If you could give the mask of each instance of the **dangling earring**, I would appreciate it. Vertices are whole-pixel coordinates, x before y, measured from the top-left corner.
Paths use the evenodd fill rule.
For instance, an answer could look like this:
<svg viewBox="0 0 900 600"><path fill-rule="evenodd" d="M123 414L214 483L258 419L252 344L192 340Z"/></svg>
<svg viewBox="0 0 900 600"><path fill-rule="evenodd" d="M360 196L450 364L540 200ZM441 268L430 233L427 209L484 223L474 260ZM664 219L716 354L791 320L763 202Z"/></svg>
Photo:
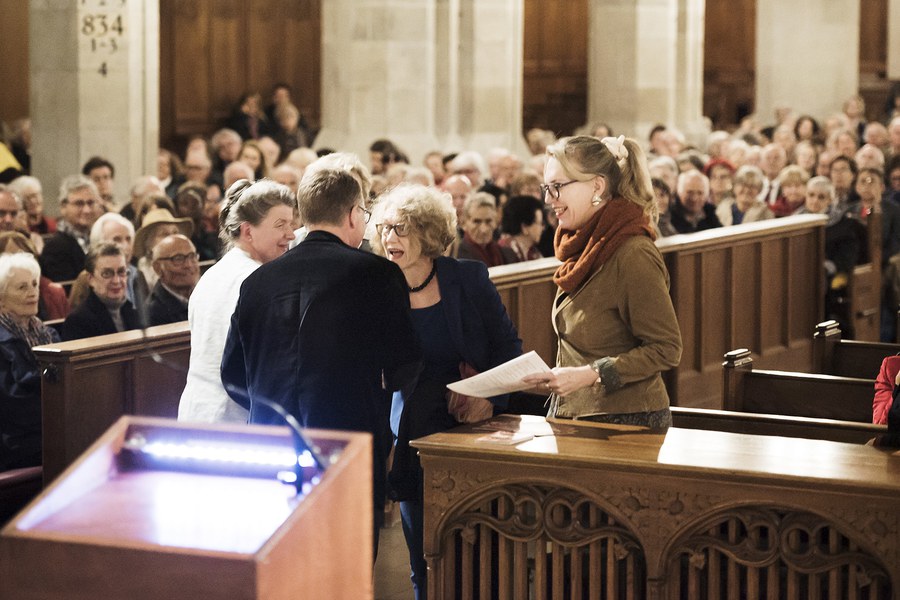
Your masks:
<svg viewBox="0 0 900 600"><path fill-rule="evenodd" d="M601 195L597 194L595 196L594 194L591 204L594 206L598 206L602 201Z"/></svg>

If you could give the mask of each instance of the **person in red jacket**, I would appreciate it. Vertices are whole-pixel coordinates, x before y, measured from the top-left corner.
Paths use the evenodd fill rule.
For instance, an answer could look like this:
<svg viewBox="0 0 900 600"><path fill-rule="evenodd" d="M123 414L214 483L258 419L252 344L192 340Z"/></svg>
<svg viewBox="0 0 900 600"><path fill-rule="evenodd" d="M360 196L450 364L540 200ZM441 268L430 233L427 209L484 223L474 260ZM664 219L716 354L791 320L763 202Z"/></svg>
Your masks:
<svg viewBox="0 0 900 600"><path fill-rule="evenodd" d="M895 355L884 358L880 370L875 383L875 393L873 401L873 423L878 424L887 424L887 417L893 401L893 393L894 389L897 384L897 377L900 372L900 355Z"/></svg>

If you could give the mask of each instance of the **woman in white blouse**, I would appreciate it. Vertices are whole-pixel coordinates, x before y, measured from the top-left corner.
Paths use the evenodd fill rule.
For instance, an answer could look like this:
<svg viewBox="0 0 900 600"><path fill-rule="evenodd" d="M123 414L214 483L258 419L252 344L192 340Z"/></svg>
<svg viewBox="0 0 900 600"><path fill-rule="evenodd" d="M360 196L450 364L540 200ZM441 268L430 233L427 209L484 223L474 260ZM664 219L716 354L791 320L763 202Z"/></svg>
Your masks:
<svg viewBox="0 0 900 600"><path fill-rule="evenodd" d="M220 365L231 318L239 296L241 284L247 276L262 264L271 261L285 253L294 237L292 222L296 198L288 187L266 179L253 183L245 179L236 182L229 188L219 218L220 236L229 248L225 255L202 276L190 298L188 313L191 332L191 352L187 382L180 401L178 419L185 421L220 422L246 422L249 414L228 396L221 382Z"/></svg>

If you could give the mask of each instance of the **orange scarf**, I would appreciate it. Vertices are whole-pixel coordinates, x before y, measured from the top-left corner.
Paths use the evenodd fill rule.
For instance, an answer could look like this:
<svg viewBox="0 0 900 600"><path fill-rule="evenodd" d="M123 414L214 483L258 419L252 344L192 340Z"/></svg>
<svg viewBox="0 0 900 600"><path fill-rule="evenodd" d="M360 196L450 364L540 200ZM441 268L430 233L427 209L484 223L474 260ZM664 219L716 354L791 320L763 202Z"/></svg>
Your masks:
<svg viewBox="0 0 900 600"><path fill-rule="evenodd" d="M557 229L554 240L555 256L563 262L554 275L554 281L564 292L573 293L595 271L608 260L621 245L631 237L645 234L655 241L656 235L649 223L649 219L638 205L623 198L613 198L596 212L583 226L576 230Z"/></svg>

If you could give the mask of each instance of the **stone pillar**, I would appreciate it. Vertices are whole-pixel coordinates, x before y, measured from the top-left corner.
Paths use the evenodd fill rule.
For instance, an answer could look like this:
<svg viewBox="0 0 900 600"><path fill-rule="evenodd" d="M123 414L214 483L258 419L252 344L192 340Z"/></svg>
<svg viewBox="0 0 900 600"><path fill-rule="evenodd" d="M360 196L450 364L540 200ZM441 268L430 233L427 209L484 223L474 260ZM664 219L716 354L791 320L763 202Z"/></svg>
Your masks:
<svg viewBox="0 0 900 600"><path fill-rule="evenodd" d="M705 148L706 138L710 132L708 121L703 116L704 63L705 23L705 0L678 0L678 10L676 40L677 55L674 102L675 119L673 124L683 132L687 141L701 148Z"/></svg>
<svg viewBox="0 0 900 600"><path fill-rule="evenodd" d="M411 162L418 164L427 151L473 149L483 152L496 145L525 150L521 139L522 45L523 16L522 0L330 0L322 3L322 127L315 146L338 148L359 154L365 162L371 142L379 138L389 138L408 154Z"/></svg>
<svg viewBox="0 0 900 600"><path fill-rule="evenodd" d="M616 131L644 142L653 125L660 123L676 127L691 139L704 129L702 115L702 77L704 0L590 0L588 74L588 122L605 121Z"/></svg>
<svg viewBox="0 0 900 600"><path fill-rule="evenodd" d="M424 153L439 146L435 134L434 112L435 100L435 0L404 1L400 0L328 0L322 2L322 93L321 112L322 128L316 139L316 147L329 147L357 153L368 165L368 146L376 139L389 138L409 155L411 162L419 162Z"/></svg>
<svg viewBox="0 0 900 600"><path fill-rule="evenodd" d="M115 165L116 199L120 204L126 202L131 181L143 174L154 174L158 143L159 51L158 0L81 0L77 2L58 2L47 0L31 0L29 18L30 83L30 111L33 124L33 172L42 182L49 213L57 207L58 185L65 176L79 172L83 163L92 155L103 155Z"/></svg>
<svg viewBox="0 0 900 600"><path fill-rule="evenodd" d="M887 10L887 35L888 39L887 48L887 78L893 80L900 80L900 0L889 0Z"/></svg>
<svg viewBox="0 0 900 600"><path fill-rule="evenodd" d="M458 41L449 40L449 53L458 52L457 94L448 99L454 105L458 121L458 132L452 132L446 141L448 146L456 146L453 134L458 133L460 145L454 150L471 149L485 153L493 147L502 147L527 156L527 150L522 133L522 101L523 91L524 13L523 0L443 0L449 5L459 4L458 23L450 23L450 29L459 31ZM450 18L456 19L456 11L451 11Z"/></svg>
<svg viewBox="0 0 900 600"><path fill-rule="evenodd" d="M860 0L797 0L790 2L779 0L757 0L756 66L756 114L762 124L774 123L774 109L779 106L790 106L796 111L810 114L821 120L833 113L841 111L841 102L859 90L859 52Z"/></svg>

